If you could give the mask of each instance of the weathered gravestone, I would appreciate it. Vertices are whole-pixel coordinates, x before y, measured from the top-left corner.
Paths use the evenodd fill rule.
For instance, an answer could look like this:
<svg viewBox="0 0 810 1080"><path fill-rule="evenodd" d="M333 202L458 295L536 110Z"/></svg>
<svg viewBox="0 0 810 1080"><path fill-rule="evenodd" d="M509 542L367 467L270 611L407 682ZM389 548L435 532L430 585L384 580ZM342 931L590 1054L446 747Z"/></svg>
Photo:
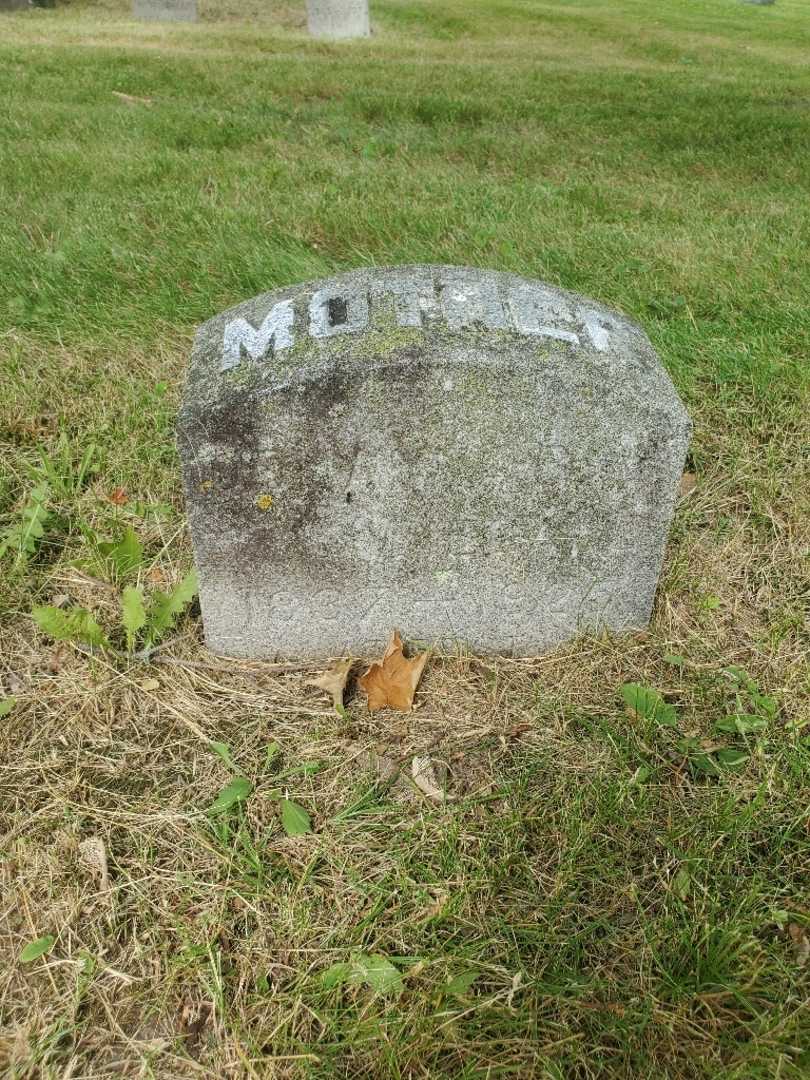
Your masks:
<svg viewBox="0 0 810 1080"><path fill-rule="evenodd" d="M197 21L197 0L134 0L133 7L133 16L138 19L150 21L169 21L192 22Z"/></svg>
<svg viewBox="0 0 810 1080"><path fill-rule="evenodd" d="M313 37L334 40L365 37L370 35L368 0L307 0L307 12L308 30Z"/></svg>
<svg viewBox="0 0 810 1080"><path fill-rule="evenodd" d="M224 312L198 329L179 422L179 440L208 647L218 653L248 657L284 656L310 658L378 650L397 626L412 639L465 645L478 652L532 654L547 650L584 629L642 627L648 620L691 427L686 412L644 333L625 318L587 299L509 274L453 267L413 267L360 271L268 293Z"/></svg>

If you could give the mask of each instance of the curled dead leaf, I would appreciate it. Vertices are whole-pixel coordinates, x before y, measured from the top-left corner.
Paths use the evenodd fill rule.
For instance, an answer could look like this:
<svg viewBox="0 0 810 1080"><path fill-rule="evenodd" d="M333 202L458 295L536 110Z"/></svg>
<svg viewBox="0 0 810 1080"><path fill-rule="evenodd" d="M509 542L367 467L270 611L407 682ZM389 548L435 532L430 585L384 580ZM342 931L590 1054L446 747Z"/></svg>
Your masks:
<svg viewBox="0 0 810 1080"><path fill-rule="evenodd" d="M100 889L105 892L109 887L109 876L106 850L103 840L97 836L93 836L81 841L78 848L81 861L100 878Z"/></svg>
<svg viewBox="0 0 810 1080"><path fill-rule="evenodd" d="M374 662L358 681L360 686L368 696L368 706L371 711L383 708L391 708L407 712L412 708L414 696L423 672L428 656L427 651L409 659L405 657L402 640L398 630L394 630L381 662Z"/></svg>
<svg viewBox="0 0 810 1080"><path fill-rule="evenodd" d="M422 912L420 918L425 921L431 919L436 918L442 915L448 903L450 898L448 894L442 890L435 889L431 891L432 899Z"/></svg>
<svg viewBox="0 0 810 1080"><path fill-rule="evenodd" d="M118 91L112 91L111 94L124 103L131 106L138 105L144 105L148 107L154 103L152 98L137 96Z"/></svg>
<svg viewBox="0 0 810 1080"><path fill-rule="evenodd" d="M343 661L339 661L316 678L308 680L307 684L323 690L331 696L336 710L341 711L344 706L343 697L348 677L355 662L353 657Z"/></svg>
<svg viewBox="0 0 810 1080"><path fill-rule="evenodd" d="M183 1004L180 1015L180 1021L182 1034L186 1041L185 1045L186 1049L192 1056L196 1056L204 1036L206 1027L209 1023L211 1014L211 1005L206 1002L195 1003L188 1001Z"/></svg>
<svg viewBox="0 0 810 1080"><path fill-rule="evenodd" d="M20 695L25 691L26 685L22 679L13 671L9 671L6 676L5 681L5 687L10 696Z"/></svg>
<svg viewBox="0 0 810 1080"><path fill-rule="evenodd" d="M791 922L788 926L788 934L793 944L795 961L798 967L803 967L810 958L810 942L804 930L796 923Z"/></svg>
<svg viewBox="0 0 810 1080"><path fill-rule="evenodd" d="M68 655L68 649L63 645L58 645L51 655L47 665L49 671L55 675L60 672Z"/></svg>
<svg viewBox="0 0 810 1080"><path fill-rule="evenodd" d="M438 802L445 802L448 797L446 793L439 783L433 764L429 757L413 757L411 768L411 772L414 783L428 797Z"/></svg>

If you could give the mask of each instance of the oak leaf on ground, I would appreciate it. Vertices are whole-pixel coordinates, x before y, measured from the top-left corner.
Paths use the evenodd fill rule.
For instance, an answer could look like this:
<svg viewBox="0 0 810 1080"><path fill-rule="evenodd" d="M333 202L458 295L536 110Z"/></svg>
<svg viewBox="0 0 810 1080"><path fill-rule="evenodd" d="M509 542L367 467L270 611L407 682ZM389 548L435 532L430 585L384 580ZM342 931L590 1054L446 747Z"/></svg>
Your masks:
<svg viewBox="0 0 810 1080"><path fill-rule="evenodd" d="M415 756L412 761L411 772L415 784L425 795L434 800L440 802L446 801L447 795L439 783L431 758Z"/></svg>
<svg viewBox="0 0 810 1080"><path fill-rule="evenodd" d="M361 687L368 697L368 706L371 711L383 708L390 708L402 711L408 711L412 708L414 696L423 672L429 653L424 652L412 658L405 658L402 640L398 630L394 630L388 645L381 661L373 663L358 681Z"/></svg>
<svg viewBox="0 0 810 1080"><path fill-rule="evenodd" d="M337 662L319 676L308 681L308 685L314 686L323 690L331 696L336 710L340 711L344 707L343 695L350 672L355 662L353 658Z"/></svg>

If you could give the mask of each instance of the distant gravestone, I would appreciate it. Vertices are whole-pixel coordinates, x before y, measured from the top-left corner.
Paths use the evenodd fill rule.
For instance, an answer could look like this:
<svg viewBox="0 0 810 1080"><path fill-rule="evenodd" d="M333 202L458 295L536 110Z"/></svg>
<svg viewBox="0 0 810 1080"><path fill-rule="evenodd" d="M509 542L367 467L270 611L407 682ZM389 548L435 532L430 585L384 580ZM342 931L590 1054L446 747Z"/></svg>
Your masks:
<svg viewBox="0 0 810 1080"><path fill-rule="evenodd" d="M334 40L366 37L370 35L368 0L307 0L307 16L309 32L313 37Z"/></svg>
<svg viewBox="0 0 810 1080"><path fill-rule="evenodd" d="M179 441L207 642L212 651L232 656L313 658L379 650L395 626L416 639L488 653L536 654L588 629L644 627L649 617L690 432L688 416L645 334L627 319L582 297L509 274L454 267L415 266L354 272L265 294L218 315L197 332L179 423Z"/></svg>
<svg viewBox="0 0 810 1080"><path fill-rule="evenodd" d="M193 22L197 20L197 0L134 0L133 7L133 17L148 21L166 21Z"/></svg>

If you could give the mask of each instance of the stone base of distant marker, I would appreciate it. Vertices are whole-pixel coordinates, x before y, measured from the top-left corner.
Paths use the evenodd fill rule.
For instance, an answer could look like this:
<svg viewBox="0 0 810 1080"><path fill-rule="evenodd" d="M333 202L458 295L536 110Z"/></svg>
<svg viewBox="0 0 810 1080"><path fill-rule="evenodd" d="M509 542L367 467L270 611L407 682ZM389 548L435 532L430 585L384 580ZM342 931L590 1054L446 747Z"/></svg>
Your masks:
<svg viewBox="0 0 810 1080"><path fill-rule="evenodd" d="M336 40L369 37L370 31L368 0L307 0L308 30L312 37L330 40Z"/></svg>

